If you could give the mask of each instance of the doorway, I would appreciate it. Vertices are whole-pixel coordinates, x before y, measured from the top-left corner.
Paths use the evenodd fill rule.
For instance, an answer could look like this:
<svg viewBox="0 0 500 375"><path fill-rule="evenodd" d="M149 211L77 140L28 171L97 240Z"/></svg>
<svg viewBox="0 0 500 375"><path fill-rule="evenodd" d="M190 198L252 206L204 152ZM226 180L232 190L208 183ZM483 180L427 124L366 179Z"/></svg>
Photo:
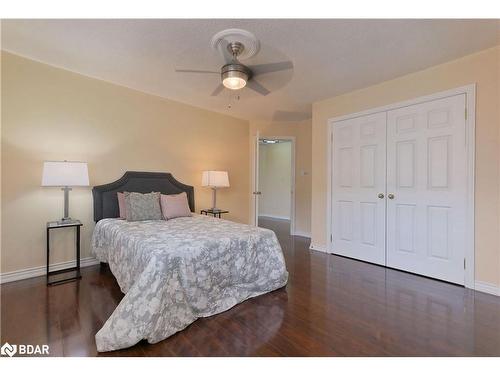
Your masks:
<svg viewBox="0 0 500 375"><path fill-rule="evenodd" d="M295 146L293 137L258 137L256 148L255 188L254 192L256 225L260 227L279 227L281 231L294 234L294 218L295 214L294 193L295 187L294 158Z"/></svg>

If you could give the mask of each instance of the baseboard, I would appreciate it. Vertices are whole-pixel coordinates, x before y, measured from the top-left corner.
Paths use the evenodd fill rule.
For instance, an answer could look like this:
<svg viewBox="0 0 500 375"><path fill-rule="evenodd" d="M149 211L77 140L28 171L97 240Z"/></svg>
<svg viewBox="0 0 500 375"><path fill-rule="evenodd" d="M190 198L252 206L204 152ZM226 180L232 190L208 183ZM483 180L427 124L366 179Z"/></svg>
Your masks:
<svg viewBox="0 0 500 375"><path fill-rule="evenodd" d="M260 217L273 219L284 220L290 221L290 217L279 216L273 215L263 214L259 214L259 219Z"/></svg>
<svg viewBox="0 0 500 375"><path fill-rule="evenodd" d="M474 290L498 296L500 296L500 286L498 286L494 284L489 283L480 281L475 281L474 286Z"/></svg>
<svg viewBox="0 0 500 375"><path fill-rule="evenodd" d="M293 235L298 236L309 238L311 238L311 233L298 231L295 231Z"/></svg>
<svg viewBox="0 0 500 375"><path fill-rule="evenodd" d="M326 253L328 253L326 246L327 245L320 245L311 243L310 248L308 249L318 251Z"/></svg>
<svg viewBox="0 0 500 375"><path fill-rule="evenodd" d="M8 272L0 274L0 284L41 276L46 275L46 266L40 266L38 267L30 268L21 270ZM54 271L77 266L76 265L76 260L52 264L49 270ZM92 257L89 257L81 259L80 264L81 267L85 267L94 265L99 264L98 260Z"/></svg>

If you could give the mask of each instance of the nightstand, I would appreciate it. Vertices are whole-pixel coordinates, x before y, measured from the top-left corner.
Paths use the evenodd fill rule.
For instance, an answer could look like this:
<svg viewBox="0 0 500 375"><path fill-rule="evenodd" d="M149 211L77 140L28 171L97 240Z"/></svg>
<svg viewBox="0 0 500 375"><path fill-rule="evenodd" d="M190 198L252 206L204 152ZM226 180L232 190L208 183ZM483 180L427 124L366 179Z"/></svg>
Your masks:
<svg viewBox="0 0 500 375"><path fill-rule="evenodd" d="M226 210L216 209L203 209L202 211L201 209L201 214L209 215L209 214L215 217L221 218L221 214L225 214L230 212Z"/></svg>
<svg viewBox="0 0 500 375"><path fill-rule="evenodd" d="M78 220L71 220L66 223L58 221L47 222L46 231L46 237L47 241L46 245L47 267L47 273L46 277L47 285L52 285L66 282L81 279L80 268L80 228L84 225ZM55 271L50 271L50 231L54 229L60 229L63 228L76 228L76 266ZM73 272L72 276L60 278L54 277L56 275L60 275Z"/></svg>

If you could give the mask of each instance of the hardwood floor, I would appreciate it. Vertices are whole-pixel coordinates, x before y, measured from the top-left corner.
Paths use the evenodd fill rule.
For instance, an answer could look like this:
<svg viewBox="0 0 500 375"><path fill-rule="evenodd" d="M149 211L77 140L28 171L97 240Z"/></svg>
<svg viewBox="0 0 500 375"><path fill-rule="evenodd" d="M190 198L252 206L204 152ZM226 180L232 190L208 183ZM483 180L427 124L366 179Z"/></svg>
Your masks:
<svg viewBox="0 0 500 375"><path fill-rule="evenodd" d="M50 355L59 356L350 356L500 356L500 298L430 279L344 258L308 250L309 239L289 236L286 221L263 220L262 225L273 228L278 235L285 255L290 278L286 288L246 301L224 313L208 318L199 319L186 329L155 345L142 342L129 349L103 354L96 353L94 336L123 297L109 269L96 266L84 268L82 281L47 287L43 277L1 285L1 341L13 344L50 344Z"/></svg>

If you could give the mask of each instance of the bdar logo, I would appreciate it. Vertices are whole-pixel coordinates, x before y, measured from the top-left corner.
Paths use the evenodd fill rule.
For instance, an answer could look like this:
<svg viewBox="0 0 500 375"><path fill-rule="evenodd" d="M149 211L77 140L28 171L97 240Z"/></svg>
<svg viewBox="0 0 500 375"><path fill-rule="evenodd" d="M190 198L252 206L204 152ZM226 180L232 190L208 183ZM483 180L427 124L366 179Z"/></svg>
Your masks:
<svg viewBox="0 0 500 375"><path fill-rule="evenodd" d="M0 351L1 355L7 355L11 357L15 355L17 351L17 347L16 345L12 345L7 342L0 348Z"/></svg>

